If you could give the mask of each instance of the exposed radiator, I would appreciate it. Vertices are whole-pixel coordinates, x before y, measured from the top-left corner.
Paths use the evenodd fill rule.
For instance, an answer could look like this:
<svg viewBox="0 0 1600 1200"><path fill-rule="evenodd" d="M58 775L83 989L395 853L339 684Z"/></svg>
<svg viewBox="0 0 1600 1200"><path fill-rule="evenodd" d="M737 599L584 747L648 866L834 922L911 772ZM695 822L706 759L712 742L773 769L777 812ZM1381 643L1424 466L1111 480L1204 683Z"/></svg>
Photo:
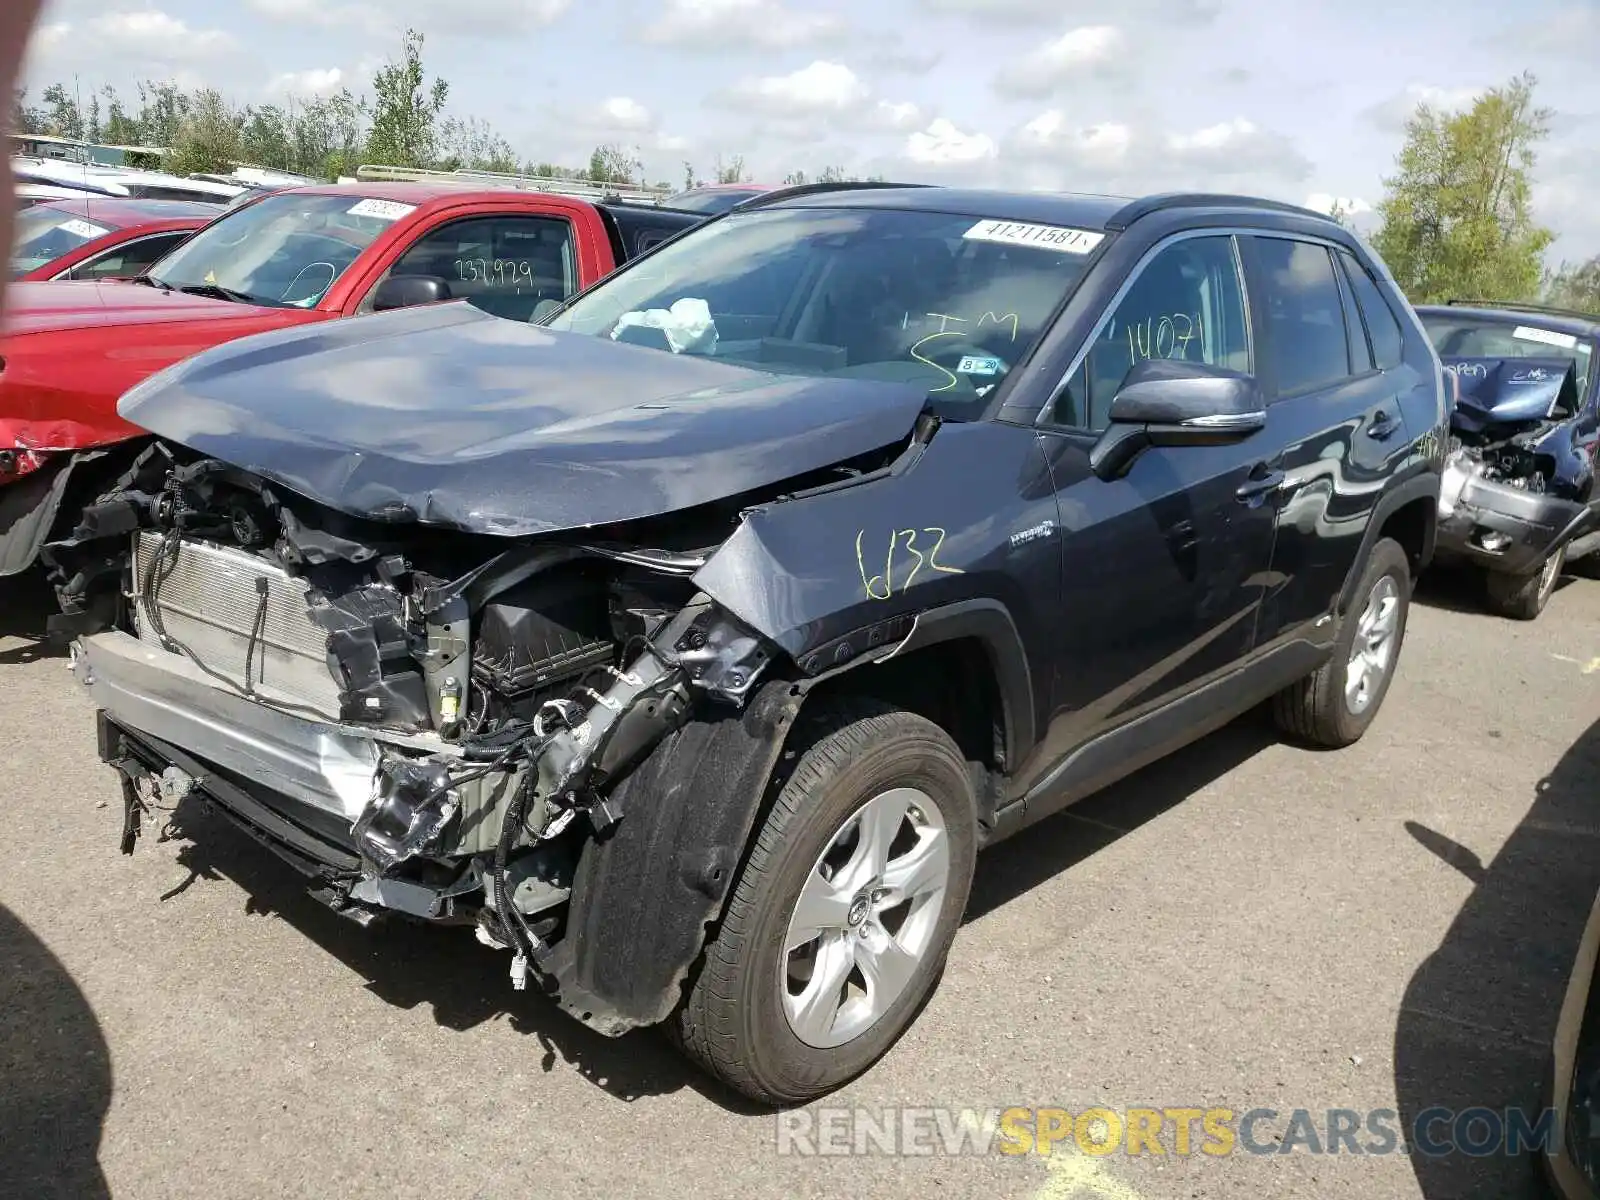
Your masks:
<svg viewBox="0 0 1600 1200"><path fill-rule="evenodd" d="M310 619L305 598L306 584L264 559L234 548L193 540L181 540L169 548L157 571L156 606L168 637L186 647L203 666L243 687L252 629L258 629L250 676L256 691L266 697L310 707L329 719L339 719L339 688L327 662L326 633ZM157 648L163 645L144 600L145 586L162 547L162 535L143 530L135 535L134 580L139 639ZM265 613L262 617L262 580L265 587Z"/></svg>

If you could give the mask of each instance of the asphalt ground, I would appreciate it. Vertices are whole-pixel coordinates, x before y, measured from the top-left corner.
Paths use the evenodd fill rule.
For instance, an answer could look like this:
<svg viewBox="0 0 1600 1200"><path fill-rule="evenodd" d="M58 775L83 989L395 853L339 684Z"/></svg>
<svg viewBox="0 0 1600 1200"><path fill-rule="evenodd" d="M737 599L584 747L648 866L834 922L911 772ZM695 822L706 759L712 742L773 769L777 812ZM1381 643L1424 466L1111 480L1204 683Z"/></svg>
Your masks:
<svg viewBox="0 0 1600 1200"><path fill-rule="evenodd" d="M1523 625L1483 614L1469 577L1425 580L1386 707L1357 748L1325 754L1285 745L1254 715L987 854L942 984L918 1022L882 1063L841 1093L780 1123L703 1083L651 1032L607 1041L508 983L505 959L457 929L355 927L303 895L292 871L216 817L190 816L181 837L117 854L120 802L115 775L96 760L91 710L65 666L31 639L44 605L10 596L0 608L0 770L5 856L0 871L0 1196L38 1198L429 1197L926 1197L1147 1200L1163 1197L1513 1197L1538 1194L1527 1156L1386 1153L1365 1122L1407 1131L1434 1108L1537 1109L1546 1054L1574 949L1600 880L1600 581L1568 578L1539 622ZM1069 1134L1043 1155L1013 1128L982 1153L949 1153L962 1111L1085 1109L1163 1109L1159 1153L1084 1155ZM1201 1121L1185 1155L1166 1109L1233 1110L1232 1153L1204 1153ZM1316 1154L1291 1114L1300 1109L1323 1151L1332 1109L1356 1113L1361 1135ZM1063 1129L1060 1114L1034 1112L1024 1130ZM1238 1123L1255 1108L1278 1113L1252 1126L1249 1152Z"/></svg>

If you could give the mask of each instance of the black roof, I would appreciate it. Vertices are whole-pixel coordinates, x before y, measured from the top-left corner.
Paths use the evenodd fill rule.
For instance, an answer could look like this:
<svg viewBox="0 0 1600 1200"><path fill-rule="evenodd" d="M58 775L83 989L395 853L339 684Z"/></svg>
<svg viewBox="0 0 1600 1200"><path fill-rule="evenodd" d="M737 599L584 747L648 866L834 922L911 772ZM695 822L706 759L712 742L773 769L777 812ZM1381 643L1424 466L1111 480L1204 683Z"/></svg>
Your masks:
<svg viewBox="0 0 1600 1200"><path fill-rule="evenodd" d="M655 224L675 224L686 227L700 223L706 219L706 214L647 202L622 200L618 198L595 201L596 207L610 212L619 217L631 216L650 217Z"/></svg>
<svg viewBox="0 0 1600 1200"><path fill-rule="evenodd" d="M1476 301L1414 306L1419 316L1460 317L1469 320L1503 324L1525 325L1589 339L1600 337L1600 315L1592 315L1572 310L1496 301Z"/></svg>
<svg viewBox="0 0 1600 1200"><path fill-rule="evenodd" d="M1322 221L1331 220L1323 213L1279 202L1240 195L1201 193L1172 193L1135 198L1113 195L890 185L846 185L840 186L809 186L803 189L777 189L740 206L740 211L780 204L785 207L843 207L938 212L952 215L1059 225L1095 231L1119 231L1148 213L1184 208L1279 212Z"/></svg>

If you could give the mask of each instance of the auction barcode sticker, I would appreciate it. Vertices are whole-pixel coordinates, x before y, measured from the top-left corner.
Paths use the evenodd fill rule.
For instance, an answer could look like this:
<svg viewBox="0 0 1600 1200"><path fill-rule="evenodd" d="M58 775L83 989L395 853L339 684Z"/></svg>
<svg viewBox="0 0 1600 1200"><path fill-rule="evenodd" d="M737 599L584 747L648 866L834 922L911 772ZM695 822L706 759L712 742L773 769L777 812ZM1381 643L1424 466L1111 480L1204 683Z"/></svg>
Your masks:
<svg viewBox="0 0 1600 1200"><path fill-rule="evenodd" d="M1084 255L1093 251L1104 238L1104 234L1081 229L997 220L982 220L963 233L963 238L1046 249L1061 252Z"/></svg>
<svg viewBox="0 0 1600 1200"><path fill-rule="evenodd" d="M347 210L349 215L372 217L382 219L397 220L414 211L416 206L392 201L368 198L362 200Z"/></svg>
<svg viewBox="0 0 1600 1200"><path fill-rule="evenodd" d="M1519 339L1533 341L1569 349L1575 347L1578 340L1575 335L1531 326L1517 326L1513 332L1513 336Z"/></svg>
<svg viewBox="0 0 1600 1200"><path fill-rule="evenodd" d="M75 218L61 223L56 227L66 232L87 239L94 239L104 236L109 230L85 220Z"/></svg>

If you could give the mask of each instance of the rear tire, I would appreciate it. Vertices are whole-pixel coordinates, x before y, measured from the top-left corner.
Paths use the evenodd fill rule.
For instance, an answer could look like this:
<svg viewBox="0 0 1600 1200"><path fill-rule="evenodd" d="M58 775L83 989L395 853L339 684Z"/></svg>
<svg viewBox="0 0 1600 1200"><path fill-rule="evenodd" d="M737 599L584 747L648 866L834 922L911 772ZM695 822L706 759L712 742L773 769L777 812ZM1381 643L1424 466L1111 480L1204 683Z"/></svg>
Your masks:
<svg viewBox="0 0 1600 1200"><path fill-rule="evenodd" d="M1376 717L1397 668L1402 647L1413 586L1410 562L1403 548L1394 539L1382 538L1373 547L1350 609L1343 618L1331 658L1317 671L1280 692L1273 701L1274 720L1282 731L1306 743L1340 749L1359 740Z"/></svg>
<svg viewBox="0 0 1600 1200"><path fill-rule="evenodd" d="M1544 611L1564 568L1567 548L1563 546L1546 560L1539 571L1523 576L1514 576L1497 572L1489 572L1486 579L1486 592L1490 609L1499 615L1518 620L1534 620Z"/></svg>
<svg viewBox="0 0 1600 1200"><path fill-rule="evenodd" d="M904 1033L935 986L968 899L976 852L976 803L968 767L952 739L932 721L872 700L825 706L807 722L814 738L796 749L792 770L765 816L720 922L668 1032L689 1059L742 1094L766 1105L796 1105L823 1095L870 1068Z"/></svg>

